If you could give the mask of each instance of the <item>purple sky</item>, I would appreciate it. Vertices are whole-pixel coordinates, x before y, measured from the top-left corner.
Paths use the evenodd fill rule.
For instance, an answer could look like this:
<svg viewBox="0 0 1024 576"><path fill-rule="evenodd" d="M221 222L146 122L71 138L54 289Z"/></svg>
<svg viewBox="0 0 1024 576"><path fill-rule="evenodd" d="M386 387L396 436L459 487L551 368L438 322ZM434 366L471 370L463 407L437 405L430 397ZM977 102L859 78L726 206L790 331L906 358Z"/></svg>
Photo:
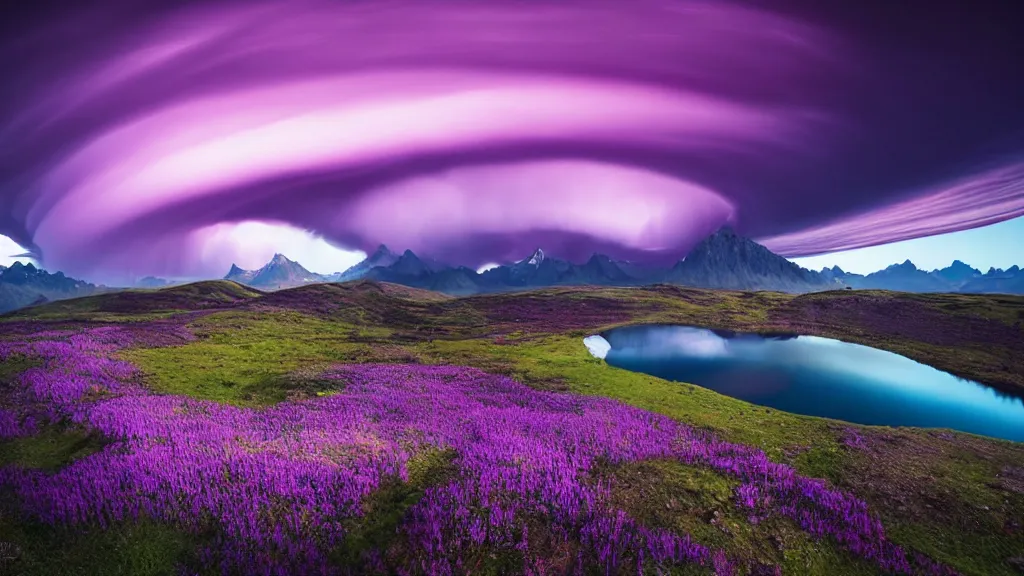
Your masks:
<svg viewBox="0 0 1024 576"><path fill-rule="evenodd" d="M268 221L310 231L342 249L371 250L379 243L470 266L520 259L538 245L569 259L583 259L596 250L627 260L675 261L703 236L727 222L785 256L797 257L869 246L991 224L1024 215L1024 85L1015 54L1024 53L1019 14L978 2L956 10L921 1L890 3L632 1L393 1L381 2L174 3L174 9L144 10L133 4L91 2L76 12L56 9L4 14L0 51L0 232L40 255L45 266L81 276L219 276L247 247L216 241L233 222Z"/></svg>

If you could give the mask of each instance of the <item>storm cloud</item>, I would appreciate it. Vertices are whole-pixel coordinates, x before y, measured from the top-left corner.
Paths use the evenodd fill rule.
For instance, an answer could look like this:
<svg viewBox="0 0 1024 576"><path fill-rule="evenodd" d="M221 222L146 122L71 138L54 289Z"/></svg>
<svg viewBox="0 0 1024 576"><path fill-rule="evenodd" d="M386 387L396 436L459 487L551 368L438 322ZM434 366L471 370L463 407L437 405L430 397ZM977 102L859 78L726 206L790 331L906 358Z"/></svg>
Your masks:
<svg viewBox="0 0 1024 576"><path fill-rule="evenodd" d="M777 13L752 4L657 0L565 2L386 1L376 2L207 3L154 10L97 4L72 12L24 14L0 44L0 69L6 85L0 98L0 231L34 252L49 267L83 275L130 269L136 274L205 275L198 255L219 224L271 220L314 232L340 247L370 251L379 243L470 266L521 258L538 245L564 257L581 260L596 250L631 261L666 262L678 259L700 238L726 223L786 256L806 256L974 227L1024 215L1024 148L1020 148L1024 94L1013 70L1010 15L963 15L906 8L905 27L874 27L847 15L776 3Z"/></svg>

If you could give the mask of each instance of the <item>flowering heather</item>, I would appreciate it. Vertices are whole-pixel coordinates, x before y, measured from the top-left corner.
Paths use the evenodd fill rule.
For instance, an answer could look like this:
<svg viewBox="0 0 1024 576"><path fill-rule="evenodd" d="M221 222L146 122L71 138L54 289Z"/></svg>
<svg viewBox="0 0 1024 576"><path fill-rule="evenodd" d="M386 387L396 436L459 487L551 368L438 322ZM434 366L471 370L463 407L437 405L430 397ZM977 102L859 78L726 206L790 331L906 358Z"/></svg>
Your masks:
<svg viewBox="0 0 1024 576"><path fill-rule="evenodd" d="M868 448L868 444L866 440L855 428L848 427L843 430L842 442L846 447L854 449L863 450Z"/></svg>
<svg viewBox="0 0 1024 576"><path fill-rule="evenodd" d="M38 423L36 417L30 414L25 414L20 411L2 408L0 408L0 440L2 440L33 435L38 429Z"/></svg>
<svg viewBox="0 0 1024 576"><path fill-rule="evenodd" d="M26 513L51 524L109 526L119 521L150 517L206 538L197 558L205 569L258 574L336 572L329 555L345 541L347 521L363 516L363 501L390 480L409 480L409 461L425 452L441 450L452 455L452 470L406 513L397 532L407 550L398 560L377 549L364 552L362 570L441 574L468 572L481 551L505 551L519 556L525 573L630 572L695 562L719 574L732 574L738 562L681 534L647 527L610 505L612 484L595 473L596 467L661 457L708 468L739 479L735 505L760 516L779 514L790 518L815 537L831 538L851 552L895 573L948 573L944 567L908 554L887 540L882 527L863 502L769 460L760 450L720 441L670 419L605 399L537 391L509 379L466 367L409 365L350 365L337 367L325 376L339 382L339 394L254 410L176 396L152 394L137 384L133 366L110 358L114 350L137 343L137 334L116 328L97 328L58 339L0 344L0 361L15 353L38 358L42 364L21 374L23 405L45 404L47 419L72 421L112 440L105 448L52 474L13 467L0 468L0 482L17 494ZM26 423L7 411L0 413L0 434L19 433Z"/></svg>
<svg viewBox="0 0 1024 576"><path fill-rule="evenodd" d="M603 298L580 297L572 298L559 298L543 295L507 297L497 296L477 299L473 306L481 311L494 328L498 327L511 330L528 330L536 332L544 332L585 328L626 321L631 317L630 306L619 301ZM659 307L655 303L646 303L645 312L653 312Z"/></svg>

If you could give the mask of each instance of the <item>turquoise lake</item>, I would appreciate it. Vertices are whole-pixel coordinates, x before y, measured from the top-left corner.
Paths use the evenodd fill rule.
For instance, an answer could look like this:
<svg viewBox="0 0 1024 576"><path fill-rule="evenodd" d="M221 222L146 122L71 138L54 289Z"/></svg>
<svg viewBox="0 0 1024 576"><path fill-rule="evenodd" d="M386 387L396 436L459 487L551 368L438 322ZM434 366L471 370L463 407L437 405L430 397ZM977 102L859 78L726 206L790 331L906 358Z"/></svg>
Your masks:
<svg viewBox="0 0 1024 576"><path fill-rule="evenodd" d="M630 326L586 338L585 343L593 355L603 358L609 365L670 380L695 384L742 400L788 412L831 418L860 424L944 428L1024 442L1024 401L976 382L965 380L899 355L874 348L820 337L792 335L763 335L725 332L685 326Z"/></svg>

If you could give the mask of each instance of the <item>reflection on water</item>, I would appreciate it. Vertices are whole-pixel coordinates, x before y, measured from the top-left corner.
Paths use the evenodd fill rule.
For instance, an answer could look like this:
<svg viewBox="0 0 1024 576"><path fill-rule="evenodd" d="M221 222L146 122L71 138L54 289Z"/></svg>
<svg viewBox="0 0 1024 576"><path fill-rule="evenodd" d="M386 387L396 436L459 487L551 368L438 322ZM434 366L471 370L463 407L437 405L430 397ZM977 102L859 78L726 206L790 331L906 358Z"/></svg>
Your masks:
<svg viewBox="0 0 1024 576"><path fill-rule="evenodd" d="M693 383L742 400L791 412L832 418L864 424L947 428L1024 442L1024 401L887 351L825 338L784 334L759 335L681 326L636 326L614 329L601 336L589 336L584 342L591 353L614 366L671 380Z"/></svg>

